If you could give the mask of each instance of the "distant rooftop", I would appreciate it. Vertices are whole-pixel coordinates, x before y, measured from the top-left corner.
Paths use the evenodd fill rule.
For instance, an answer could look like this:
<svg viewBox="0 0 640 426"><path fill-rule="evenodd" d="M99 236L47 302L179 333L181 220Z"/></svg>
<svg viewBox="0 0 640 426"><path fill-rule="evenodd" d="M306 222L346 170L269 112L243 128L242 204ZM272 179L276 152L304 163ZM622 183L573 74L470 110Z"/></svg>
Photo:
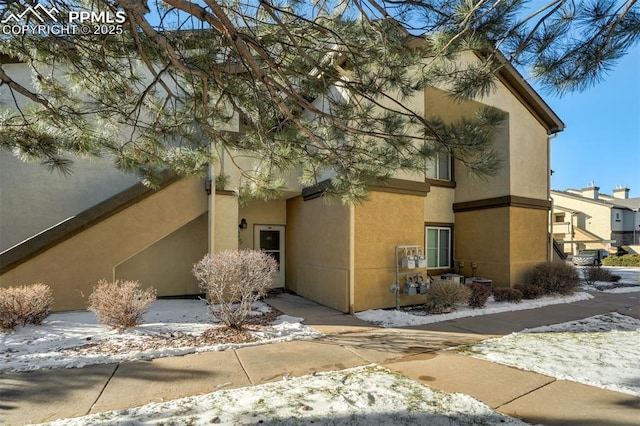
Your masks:
<svg viewBox="0 0 640 426"><path fill-rule="evenodd" d="M621 185L613 190L614 195L611 195L599 192L599 188L592 181L587 187L580 189L568 188L565 190L556 190L552 189L551 191L555 193L581 199L587 201L608 206L633 210L640 209L640 197L628 198L629 189Z"/></svg>

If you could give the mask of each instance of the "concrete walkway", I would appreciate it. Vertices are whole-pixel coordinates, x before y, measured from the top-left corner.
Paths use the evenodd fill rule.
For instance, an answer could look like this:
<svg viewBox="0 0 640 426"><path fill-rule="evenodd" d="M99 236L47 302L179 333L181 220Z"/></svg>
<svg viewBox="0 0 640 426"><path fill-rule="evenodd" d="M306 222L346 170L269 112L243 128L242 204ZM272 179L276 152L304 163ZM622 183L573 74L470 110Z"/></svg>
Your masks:
<svg viewBox="0 0 640 426"><path fill-rule="evenodd" d="M425 326L399 329L383 329L293 295L283 294L269 298L266 302L288 315L306 317L305 323L326 335L321 339L270 344L224 351L74 369L52 370L21 373L0 373L0 425L23 425L170 400L187 396L281 380L288 376L301 376L315 372L335 370L376 363L437 389L468 394L504 413L534 423L553 425L640 425L640 398L540 375L442 350L454 346L469 344L529 327L562 322L614 311L640 318L640 301L638 292L619 295L600 294L594 300L531 310L454 320Z"/></svg>

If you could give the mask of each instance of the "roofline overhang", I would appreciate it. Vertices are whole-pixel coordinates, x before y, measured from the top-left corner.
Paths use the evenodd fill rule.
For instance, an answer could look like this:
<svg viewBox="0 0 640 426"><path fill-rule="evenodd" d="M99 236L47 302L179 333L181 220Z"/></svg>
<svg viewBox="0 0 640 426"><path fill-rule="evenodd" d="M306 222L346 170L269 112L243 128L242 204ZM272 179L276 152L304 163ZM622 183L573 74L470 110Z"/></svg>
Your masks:
<svg viewBox="0 0 640 426"><path fill-rule="evenodd" d="M520 73L507 59L502 53L496 51L494 56L500 67L497 77L523 104L538 120L546 129L549 136L563 131L567 126L529 83L525 79ZM483 57L482 53L476 51L476 55Z"/></svg>
<svg viewBox="0 0 640 426"><path fill-rule="evenodd" d="M491 54L499 67L496 76L507 88L545 128L548 135L553 135L562 131L566 128L565 124L560 118L503 54L498 49L494 49L490 52L484 52L477 50L473 50L474 54L481 59L485 59ZM413 36L408 39L409 46L414 46L416 47L425 42L425 36Z"/></svg>

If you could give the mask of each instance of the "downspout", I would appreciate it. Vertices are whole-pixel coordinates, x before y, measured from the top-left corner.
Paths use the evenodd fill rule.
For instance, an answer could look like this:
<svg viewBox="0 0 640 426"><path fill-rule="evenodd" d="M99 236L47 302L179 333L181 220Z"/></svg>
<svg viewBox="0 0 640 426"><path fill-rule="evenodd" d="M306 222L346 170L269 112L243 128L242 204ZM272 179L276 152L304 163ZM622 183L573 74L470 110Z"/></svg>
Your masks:
<svg viewBox="0 0 640 426"><path fill-rule="evenodd" d="M548 215L548 220L549 238L547 250L548 250L548 261L551 262L553 261L554 246L553 245L553 217L554 201L550 194L551 188L551 140L555 139L558 135L558 132L548 135L547 144L547 163L548 167L547 178L547 189L548 201L550 201L550 209Z"/></svg>
<svg viewBox="0 0 640 426"><path fill-rule="evenodd" d="M212 141L210 146L211 160L208 169L208 176L210 188L210 193L208 197L208 253L213 255L215 248L215 213L216 189L215 166L213 156L215 148Z"/></svg>
<svg viewBox="0 0 640 426"><path fill-rule="evenodd" d="M348 289L348 301L349 313L353 315L355 312L354 306L355 294L355 208L353 204L349 204L349 266Z"/></svg>

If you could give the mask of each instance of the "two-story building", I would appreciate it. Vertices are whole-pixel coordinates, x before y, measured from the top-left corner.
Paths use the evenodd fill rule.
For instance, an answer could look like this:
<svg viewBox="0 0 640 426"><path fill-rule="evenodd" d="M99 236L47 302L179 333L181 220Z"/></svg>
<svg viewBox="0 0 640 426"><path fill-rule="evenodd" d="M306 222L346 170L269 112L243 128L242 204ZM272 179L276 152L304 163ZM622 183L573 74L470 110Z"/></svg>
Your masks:
<svg viewBox="0 0 640 426"><path fill-rule="evenodd" d="M565 253L575 254L580 250L587 248L597 248L612 249L624 245L635 245L639 243L640 235L640 197L629 198L629 188L620 186L613 190L613 195L600 193L600 188L592 184L579 190L575 189L568 189L564 191L551 190L551 194L553 201L553 235L555 240L563 243Z"/></svg>
<svg viewBox="0 0 640 426"><path fill-rule="evenodd" d="M426 165L424 174L399 174L384 185L372 185L368 202L348 206L324 197L324 185L302 188L292 173L285 191L277 199L238 205L234 184L237 174L226 160L215 167L232 177L225 188L211 187L204 178L167 179L157 192L138 185L129 187L129 177L106 173L116 183L112 186L85 179L83 173L96 179L90 163L68 182L56 176L54 186L35 168L13 164L10 174L2 171L0 234L12 236L9 246L0 255L0 286L42 282L53 287L56 310L81 309L86 306L86 297L99 279L134 279L157 289L160 297L200 293L190 269L209 250L257 248L271 253L281 263L276 285L328 306L346 312L395 306L395 297L388 289L395 280L395 245L420 245L427 258L425 273L433 276L452 271L490 278L496 287L518 284L534 265L551 259L550 218L550 136L565 128L561 120L513 67L504 60L494 92L479 100L463 102L453 101L442 88L428 87L405 103L428 116L439 115L445 120L455 120L487 104L506 112L506 118L495 137L494 146L503 158L502 168L496 176L482 181L470 176L462 163L442 155ZM32 214L44 216L40 229L29 228L27 234L13 231L28 225ZM83 192L102 194L101 200L78 202ZM415 296L401 295L401 304L421 303ZM62 202L74 203L76 210L51 207ZM464 60L473 61L476 56L470 51ZM75 201L63 201L63 193Z"/></svg>

